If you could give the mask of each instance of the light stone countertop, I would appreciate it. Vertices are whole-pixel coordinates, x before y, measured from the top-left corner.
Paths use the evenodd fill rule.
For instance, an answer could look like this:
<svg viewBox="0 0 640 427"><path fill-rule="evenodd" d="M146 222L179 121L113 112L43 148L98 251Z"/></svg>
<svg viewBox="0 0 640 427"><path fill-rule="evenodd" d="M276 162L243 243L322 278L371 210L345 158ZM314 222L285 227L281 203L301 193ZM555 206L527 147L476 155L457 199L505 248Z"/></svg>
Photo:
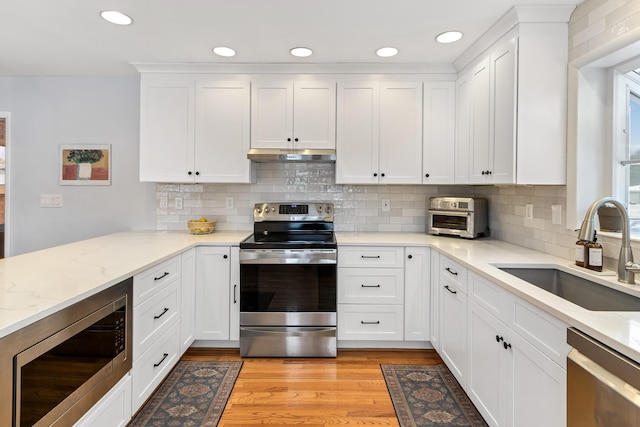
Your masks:
<svg viewBox="0 0 640 427"><path fill-rule="evenodd" d="M132 231L113 234L24 254L0 260L0 338L64 308L69 306L190 248L199 245L236 245L251 233L247 231L241 232L216 232L206 235L192 235L187 232L147 231Z"/></svg>
<svg viewBox="0 0 640 427"><path fill-rule="evenodd" d="M216 245L235 246L251 233L247 231L223 232L197 236L185 232L147 231L132 231L108 235L0 260L0 338L149 268L195 246L202 245ZM494 264L540 264L570 267L575 274L640 297L640 287L618 283L612 271L606 275L592 274L588 270L571 266L571 261L500 241L485 238L473 240L428 235L423 233L354 233L336 232L339 245L365 245L430 246L482 276L565 322L577 328L635 360L640 361L640 312L595 312L584 309L499 270Z"/></svg>

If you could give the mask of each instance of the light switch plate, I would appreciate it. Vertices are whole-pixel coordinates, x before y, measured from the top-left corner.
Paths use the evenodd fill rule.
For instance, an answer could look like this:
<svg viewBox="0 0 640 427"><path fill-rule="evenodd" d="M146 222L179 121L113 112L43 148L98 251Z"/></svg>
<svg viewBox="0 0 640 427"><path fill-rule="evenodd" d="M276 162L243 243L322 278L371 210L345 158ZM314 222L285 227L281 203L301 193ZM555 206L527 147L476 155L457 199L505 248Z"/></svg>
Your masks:
<svg viewBox="0 0 640 427"><path fill-rule="evenodd" d="M40 194L40 207L52 208L56 207L58 208L62 207L62 194Z"/></svg>
<svg viewBox="0 0 640 427"><path fill-rule="evenodd" d="M552 224L557 225L563 224L562 223L562 216L561 218L562 212L562 205L553 205L551 206L552 218Z"/></svg>
<svg viewBox="0 0 640 427"><path fill-rule="evenodd" d="M175 200L175 209L180 210L184 209L183 208L183 198L179 197L176 197Z"/></svg>
<svg viewBox="0 0 640 427"><path fill-rule="evenodd" d="M225 205L227 209L233 209L234 207L234 197L226 197L225 201Z"/></svg>

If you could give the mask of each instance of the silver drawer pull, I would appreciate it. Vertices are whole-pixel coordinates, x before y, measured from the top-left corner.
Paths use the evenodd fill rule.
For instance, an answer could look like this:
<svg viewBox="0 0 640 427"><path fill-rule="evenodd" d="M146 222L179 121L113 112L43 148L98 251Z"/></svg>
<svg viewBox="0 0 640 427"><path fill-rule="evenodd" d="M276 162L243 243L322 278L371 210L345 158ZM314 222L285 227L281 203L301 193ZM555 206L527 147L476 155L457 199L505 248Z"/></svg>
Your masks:
<svg viewBox="0 0 640 427"><path fill-rule="evenodd" d="M457 276L458 274L457 272L452 270L448 267L444 269L449 272L451 274Z"/></svg>
<svg viewBox="0 0 640 427"><path fill-rule="evenodd" d="M457 291L453 290L447 285L446 285L443 287L449 291L449 292L453 294L457 294Z"/></svg>
<svg viewBox="0 0 640 427"><path fill-rule="evenodd" d="M163 311L158 315L156 315L155 314L154 319L158 319L162 317L165 313L169 311L169 310L170 309L165 307Z"/></svg>
<svg viewBox="0 0 640 427"><path fill-rule="evenodd" d="M361 255L361 258L364 259L380 259L380 256L379 255L375 256L371 256Z"/></svg>
<svg viewBox="0 0 640 427"><path fill-rule="evenodd" d="M169 355L168 353L164 353L162 358L158 363L154 363L154 368L160 366L168 356Z"/></svg>
<svg viewBox="0 0 640 427"><path fill-rule="evenodd" d="M375 325L380 324L380 321L361 321L361 324L366 325Z"/></svg>
<svg viewBox="0 0 640 427"><path fill-rule="evenodd" d="M380 284L374 285L369 285L361 284L361 287L364 288L380 288L381 286Z"/></svg>
<svg viewBox="0 0 640 427"><path fill-rule="evenodd" d="M158 277L156 277L155 276L154 281L160 280L164 278L165 277L171 273L167 272L163 272L165 273Z"/></svg>

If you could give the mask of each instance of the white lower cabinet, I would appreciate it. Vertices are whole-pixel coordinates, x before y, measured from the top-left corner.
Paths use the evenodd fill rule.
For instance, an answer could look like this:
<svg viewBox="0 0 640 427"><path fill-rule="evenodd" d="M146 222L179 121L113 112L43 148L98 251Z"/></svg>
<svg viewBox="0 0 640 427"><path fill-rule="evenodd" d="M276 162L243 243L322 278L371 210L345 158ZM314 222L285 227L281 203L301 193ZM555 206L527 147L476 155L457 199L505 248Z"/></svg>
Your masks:
<svg viewBox="0 0 640 427"><path fill-rule="evenodd" d="M178 361L181 355L179 348L180 334L180 323L178 322L172 325L143 355L133 361L132 374L132 412L136 413Z"/></svg>
<svg viewBox="0 0 640 427"><path fill-rule="evenodd" d="M181 353L184 353L195 340L195 311L194 309L196 301L195 292L195 286L196 280L195 276L196 266L196 248L185 251L181 255L182 260L181 289L181 295L180 299L181 309L181 315L180 322L181 326L180 337L180 343Z"/></svg>
<svg viewBox="0 0 640 427"><path fill-rule="evenodd" d="M339 249L338 272L338 326L337 336L339 340L374 341L428 341L430 332L430 249L425 247L407 247L346 246Z"/></svg>
<svg viewBox="0 0 640 427"><path fill-rule="evenodd" d="M195 339L202 340L230 340L230 332L230 282L231 248L225 247L203 246L196 249L196 295L195 304L196 322Z"/></svg>
<svg viewBox="0 0 640 427"><path fill-rule="evenodd" d="M466 285L467 269L441 255L440 266L440 306L441 320L440 325L441 329L440 336L440 355L460 384L464 387L466 383L467 343L467 304Z"/></svg>
<svg viewBox="0 0 640 427"><path fill-rule="evenodd" d="M101 400L97 403L79 420L74 425L74 427L125 427L128 423L132 415L131 386L131 378L130 374L126 374Z"/></svg>
<svg viewBox="0 0 640 427"><path fill-rule="evenodd" d="M491 426L564 426L566 419L566 368L552 359L557 353L565 358L569 351L568 344L560 342L538 347L539 343L533 343L522 337L514 328L515 324L535 337L541 330L566 330L566 325L544 312L526 303L507 291L472 273L469 275L468 314L468 360L465 390L486 421ZM516 314L525 307L524 316Z"/></svg>

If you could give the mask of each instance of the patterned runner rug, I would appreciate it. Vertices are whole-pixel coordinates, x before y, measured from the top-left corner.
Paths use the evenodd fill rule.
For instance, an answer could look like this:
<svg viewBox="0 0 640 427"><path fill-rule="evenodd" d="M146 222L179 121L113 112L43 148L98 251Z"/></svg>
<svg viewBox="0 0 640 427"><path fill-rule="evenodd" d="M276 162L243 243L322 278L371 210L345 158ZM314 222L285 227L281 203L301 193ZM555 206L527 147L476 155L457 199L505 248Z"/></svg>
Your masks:
<svg viewBox="0 0 640 427"><path fill-rule="evenodd" d="M242 366L242 362L213 362L179 361L164 381L128 426L133 427L151 426L156 427L166 426L176 427L187 426L192 427L217 426Z"/></svg>
<svg viewBox="0 0 640 427"><path fill-rule="evenodd" d="M401 427L422 426L436 426L440 427L451 426L488 426L447 367L443 364L433 365L380 365Z"/></svg>

